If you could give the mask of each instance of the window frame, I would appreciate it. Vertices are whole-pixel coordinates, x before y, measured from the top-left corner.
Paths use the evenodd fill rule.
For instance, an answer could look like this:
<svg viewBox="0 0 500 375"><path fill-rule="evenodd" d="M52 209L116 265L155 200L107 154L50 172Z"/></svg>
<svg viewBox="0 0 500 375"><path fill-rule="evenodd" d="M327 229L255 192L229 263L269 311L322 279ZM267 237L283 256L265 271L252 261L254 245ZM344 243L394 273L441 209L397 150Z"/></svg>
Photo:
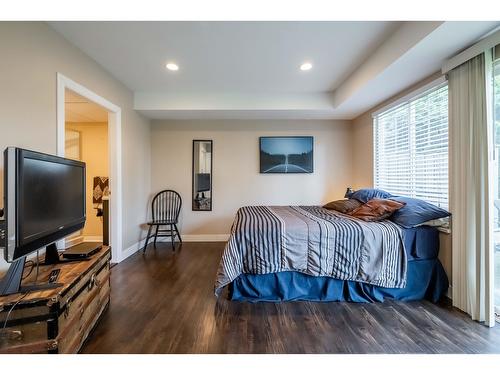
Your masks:
<svg viewBox="0 0 500 375"><path fill-rule="evenodd" d="M439 90L441 88L448 85L448 81L444 75L428 83L421 86L417 89L412 91L398 99L393 101L372 113L373 158L373 185L376 189L380 187L376 186L377 176L377 126L378 118L385 113L396 109L403 106L410 105L410 102L413 102L426 95L431 91ZM449 210L449 173L448 173L447 196L446 205L439 205L442 207ZM415 146L415 140L411 139L408 152L413 153ZM449 138L448 140L448 156L449 154ZM449 127L449 116L448 118L448 129ZM410 160L414 160L412 156ZM436 204L431 202L429 203Z"/></svg>

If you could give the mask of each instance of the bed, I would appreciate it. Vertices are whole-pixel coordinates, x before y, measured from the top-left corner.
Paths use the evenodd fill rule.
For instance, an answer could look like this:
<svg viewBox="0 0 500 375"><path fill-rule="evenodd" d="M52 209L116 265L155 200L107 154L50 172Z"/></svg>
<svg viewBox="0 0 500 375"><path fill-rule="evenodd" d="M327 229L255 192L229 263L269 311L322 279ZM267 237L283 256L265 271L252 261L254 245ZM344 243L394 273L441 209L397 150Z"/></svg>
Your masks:
<svg viewBox="0 0 500 375"><path fill-rule="evenodd" d="M366 222L344 214L317 206L248 206L239 209L232 227L230 237L222 255L215 283L215 294L219 297L224 287L228 287L230 300L256 302L265 301L271 302L296 300L319 301L381 302L386 298L407 301L425 299L438 301L448 289L448 279L438 258L439 238L437 228L426 226L406 229L388 220L377 222Z"/></svg>

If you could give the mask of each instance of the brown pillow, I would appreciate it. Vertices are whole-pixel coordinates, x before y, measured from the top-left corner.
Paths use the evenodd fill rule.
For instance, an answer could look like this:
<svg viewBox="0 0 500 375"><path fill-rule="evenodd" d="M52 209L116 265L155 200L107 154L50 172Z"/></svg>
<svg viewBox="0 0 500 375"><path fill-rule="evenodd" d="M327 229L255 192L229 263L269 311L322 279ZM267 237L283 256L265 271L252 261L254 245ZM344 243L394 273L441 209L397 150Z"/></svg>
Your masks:
<svg viewBox="0 0 500 375"><path fill-rule="evenodd" d="M371 199L366 203L361 206L350 213L350 215L359 219L370 222L377 221L381 221L391 216L394 212L398 210L406 204L404 203L386 199Z"/></svg>
<svg viewBox="0 0 500 375"><path fill-rule="evenodd" d="M362 205L363 204L359 201L355 199L342 199L344 200L339 200L330 202L324 205L323 208L331 210L333 210L346 214L356 209Z"/></svg>

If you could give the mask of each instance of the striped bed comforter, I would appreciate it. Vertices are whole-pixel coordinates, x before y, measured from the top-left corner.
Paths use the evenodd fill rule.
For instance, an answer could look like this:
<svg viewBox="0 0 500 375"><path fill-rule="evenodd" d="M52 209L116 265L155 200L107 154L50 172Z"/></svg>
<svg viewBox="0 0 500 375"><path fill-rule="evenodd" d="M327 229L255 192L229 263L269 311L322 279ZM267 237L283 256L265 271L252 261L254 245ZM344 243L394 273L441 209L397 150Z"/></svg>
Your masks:
<svg viewBox="0 0 500 375"><path fill-rule="evenodd" d="M243 273L262 274L289 271L296 271L315 276L329 276L337 279L357 281L388 288L403 288L406 284L406 269L407 263L401 229L391 221L373 222L365 222L346 215L317 206L248 206L239 209L232 227L230 237L222 255L215 283L215 295L219 295L223 287L230 283Z"/></svg>

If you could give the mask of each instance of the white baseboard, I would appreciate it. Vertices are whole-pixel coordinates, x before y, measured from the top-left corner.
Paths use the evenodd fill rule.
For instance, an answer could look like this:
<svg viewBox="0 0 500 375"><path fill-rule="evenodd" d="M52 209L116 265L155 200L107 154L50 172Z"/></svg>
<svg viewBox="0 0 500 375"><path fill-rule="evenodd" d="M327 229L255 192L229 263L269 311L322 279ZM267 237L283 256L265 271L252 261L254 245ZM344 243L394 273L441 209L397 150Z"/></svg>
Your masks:
<svg viewBox="0 0 500 375"><path fill-rule="evenodd" d="M229 237L229 234L201 234L199 235L182 235L182 237L183 241L188 242L224 242L228 241Z"/></svg>
<svg viewBox="0 0 500 375"><path fill-rule="evenodd" d="M83 242L84 242L84 240L83 236L75 236L77 237L65 238L64 245L65 246L58 246L58 248L63 248L65 249L79 244Z"/></svg>
<svg viewBox="0 0 500 375"><path fill-rule="evenodd" d="M127 248L128 249L123 250L118 261L118 263L124 260L134 254L138 251L144 246L145 240L146 239L143 239L138 242Z"/></svg>
<svg viewBox="0 0 500 375"><path fill-rule="evenodd" d="M83 242L102 242L103 240L102 236L84 236L80 235L78 236L67 238L65 238L64 246L58 246L58 248L63 248L67 249L68 248L79 244Z"/></svg>
<svg viewBox="0 0 500 375"><path fill-rule="evenodd" d="M202 235L182 235L183 242L225 242L229 239L229 234L206 234ZM124 260L134 254L138 251L142 249L145 243L145 238L123 250L119 259L118 263ZM170 238L162 237L158 238L157 242L170 242ZM150 243L152 243L152 239L150 239Z"/></svg>
<svg viewBox="0 0 500 375"><path fill-rule="evenodd" d="M183 241L186 242L227 242L229 238L229 234L201 234L199 235L181 235ZM170 242L170 238L166 237L160 237L156 242ZM178 242L178 238L176 237L175 241Z"/></svg>
<svg viewBox="0 0 500 375"><path fill-rule="evenodd" d="M101 236L83 236L83 241L86 242L101 242L103 241L103 237Z"/></svg>

